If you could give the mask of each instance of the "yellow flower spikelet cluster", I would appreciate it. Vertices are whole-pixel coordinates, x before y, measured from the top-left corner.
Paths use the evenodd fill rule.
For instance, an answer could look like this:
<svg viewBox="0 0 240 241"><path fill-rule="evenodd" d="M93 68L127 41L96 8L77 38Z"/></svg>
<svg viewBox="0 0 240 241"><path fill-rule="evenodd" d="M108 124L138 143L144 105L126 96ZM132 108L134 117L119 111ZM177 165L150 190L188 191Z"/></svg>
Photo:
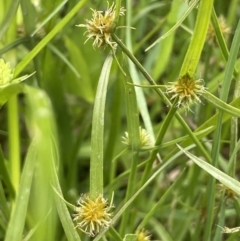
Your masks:
<svg viewBox="0 0 240 241"><path fill-rule="evenodd" d="M87 33L87 38L86 43L89 39L93 39L93 45L94 49L96 47L101 49L107 47L105 46L110 46L115 49L116 47L116 43L112 40L111 36L112 32L114 32L116 25L115 27L116 13L116 7L114 3L113 3L110 8L108 3L108 9L104 12L102 11L97 11L93 9L90 9L93 11L92 18L91 20L86 19L86 24L80 24L75 26L80 27L86 27L87 31L84 33ZM119 16L123 16L125 11L125 10L122 6L120 9Z"/></svg>
<svg viewBox="0 0 240 241"><path fill-rule="evenodd" d="M87 195L83 195L78 201L78 205L75 209L76 214L74 214L74 219L77 223L76 227L78 228L90 236L94 236L102 230L100 229L104 229L109 227L111 223L111 218L112 214L110 213L110 209L114 207L113 206L108 204L107 200L100 196L96 197L98 198L92 199Z"/></svg>

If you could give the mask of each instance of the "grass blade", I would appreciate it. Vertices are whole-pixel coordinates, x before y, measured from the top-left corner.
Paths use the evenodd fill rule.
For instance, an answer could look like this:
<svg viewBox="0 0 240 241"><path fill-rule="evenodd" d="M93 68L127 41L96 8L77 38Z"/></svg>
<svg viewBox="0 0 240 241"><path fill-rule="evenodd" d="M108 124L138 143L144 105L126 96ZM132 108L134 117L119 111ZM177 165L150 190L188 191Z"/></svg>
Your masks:
<svg viewBox="0 0 240 241"><path fill-rule="evenodd" d="M33 141L29 148L24 167L22 173L18 192L16 198L16 202L15 202L11 217L6 234L5 240L3 241L21 241L22 239L23 232L27 210L30 193L31 185L32 185L32 181L36 159L37 158L36 153L37 149L36 148L36 143Z"/></svg>

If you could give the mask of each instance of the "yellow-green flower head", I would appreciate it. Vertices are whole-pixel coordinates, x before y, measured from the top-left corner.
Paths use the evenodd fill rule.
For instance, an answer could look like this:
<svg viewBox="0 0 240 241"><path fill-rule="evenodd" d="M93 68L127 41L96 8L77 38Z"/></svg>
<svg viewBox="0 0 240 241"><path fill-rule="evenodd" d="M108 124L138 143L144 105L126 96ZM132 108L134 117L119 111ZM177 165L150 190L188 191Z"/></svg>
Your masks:
<svg viewBox="0 0 240 241"><path fill-rule="evenodd" d="M91 20L86 19L86 24L80 24L75 26L82 27L86 27L88 31L84 32L87 33L87 39L85 43L90 39L94 39L93 46L93 47L104 48L109 44L112 48L116 48L116 44L113 40L112 42L111 33L113 33L115 29L116 9L116 7L114 3L113 3L110 8L108 2L108 7L106 11L105 12L101 11L97 11L93 9L90 9L93 11L92 18ZM119 16L123 16L125 11L125 10L122 6L120 9Z"/></svg>
<svg viewBox="0 0 240 241"><path fill-rule="evenodd" d="M167 93L172 95L171 99L179 98L178 99L177 107L180 108L182 107L187 109L190 110L189 105L194 102L198 102L201 103L201 101L199 97L205 92L205 88L203 84L203 80L201 79L195 79L187 74L178 79L176 82L170 82L167 86Z"/></svg>
<svg viewBox="0 0 240 241"><path fill-rule="evenodd" d="M107 200L100 196L94 199L92 199L88 196L87 195L83 195L79 200L77 204L79 205L75 208L76 214L74 214L74 219L77 223L76 227L80 229L82 231L90 236L94 236L99 233L102 229L105 229L109 227L111 223L111 219L112 213L110 213L110 211L113 207L114 206L108 204Z"/></svg>
<svg viewBox="0 0 240 241"><path fill-rule="evenodd" d="M150 238L151 236L148 231L144 230L139 230L141 231L137 231L136 235L137 233L137 241L150 241Z"/></svg>
<svg viewBox="0 0 240 241"><path fill-rule="evenodd" d="M140 126L139 129L140 145L142 147L151 145L151 141L149 136L146 130ZM122 143L128 145L129 147L130 143L129 136L128 132L125 132L125 136L122 137L123 140Z"/></svg>
<svg viewBox="0 0 240 241"><path fill-rule="evenodd" d="M0 86L4 86L5 85L10 84L13 79L13 71L10 67L10 63L5 63L3 59L0 59Z"/></svg>

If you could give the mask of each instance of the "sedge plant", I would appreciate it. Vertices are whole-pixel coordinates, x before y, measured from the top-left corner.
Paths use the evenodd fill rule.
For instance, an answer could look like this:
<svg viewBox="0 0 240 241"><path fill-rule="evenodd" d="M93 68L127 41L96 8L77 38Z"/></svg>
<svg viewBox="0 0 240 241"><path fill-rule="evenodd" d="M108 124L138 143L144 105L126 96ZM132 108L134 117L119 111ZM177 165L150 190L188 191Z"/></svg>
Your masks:
<svg viewBox="0 0 240 241"><path fill-rule="evenodd" d="M8 0L0 3L0 141L0 240L9 241L27 240L34 241L42 240L53 241L58 240L83 241L94 240L139 241L162 240L166 241L239 240L240 224L238 158L240 143L238 139L238 120L240 116L239 77L240 62L239 57L240 29L238 12L239 0L217 2L212 0L170 1L121 0L111 1L44 1L14 1Z"/></svg>

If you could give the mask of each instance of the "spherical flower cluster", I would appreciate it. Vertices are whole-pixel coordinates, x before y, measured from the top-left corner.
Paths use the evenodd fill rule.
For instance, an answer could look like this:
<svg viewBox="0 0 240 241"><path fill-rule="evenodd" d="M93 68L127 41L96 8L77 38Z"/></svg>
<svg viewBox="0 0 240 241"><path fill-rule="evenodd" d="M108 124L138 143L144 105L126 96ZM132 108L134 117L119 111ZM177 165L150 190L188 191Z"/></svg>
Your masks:
<svg viewBox="0 0 240 241"><path fill-rule="evenodd" d="M113 48L116 48L116 43L112 40L111 35L115 29L116 11L116 7L113 2L113 4L109 8L109 4L107 9L104 13L103 11L98 11L91 9L93 11L92 18L91 20L86 19L86 24L80 24L75 26L82 27L86 27L88 31L84 32L87 33L87 38L86 42L90 39L94 39L93 46L93 47L104 48L109 45ZM125 9L121 7L120 9L119 16L123 16L124 15Z"/></svg>
<svg viewBox="0 0 240 241"><path fill-rule="evenodd" d="M98 198L92 199L87 195L83 195L79 200L77 204L79 205L75 208L76 214L74 214L74 219L77 223L76 227L80 229L82 231L90 236L94 236L99 233L101 229L105 229L109 227L111 223L111 219L112 213L110 213L110 209L114 207L113 206L108 204L107 200L100 196L96 197Z"/></svg>
<svg viewBox="0 0 240 241"><path fill-rule="evenodd" d="M146 130L140 126L139 129L140 145L142 147L151 145L150 137L149 136ZM123 140L122 143L128 145L129 147L130 143L129 136L128 132L125 132L125 136L122 137Z"/></svg>
<svg viewBox="0 0 240 241"><path fill-rule="evenodd" d="M0 86L4 86L5 85L10 84L13 79L13 71L10 67L10 63L5 63L3 59L0 59Z"/></svg>
<svg viewBox="0 0 240 241"><path fill-rule="evenodd" d="M184 108L190 109L189 106L192 103L197 101L201 104L200 95L205 92L205 88L203 85L203 80L201 79L195 79L191 77L188 74L181 77L175 82L170 82L167 86L167 93L172 95L171 99L173 99L178 98L177 107L179 108L183 107Z"/></svg>

